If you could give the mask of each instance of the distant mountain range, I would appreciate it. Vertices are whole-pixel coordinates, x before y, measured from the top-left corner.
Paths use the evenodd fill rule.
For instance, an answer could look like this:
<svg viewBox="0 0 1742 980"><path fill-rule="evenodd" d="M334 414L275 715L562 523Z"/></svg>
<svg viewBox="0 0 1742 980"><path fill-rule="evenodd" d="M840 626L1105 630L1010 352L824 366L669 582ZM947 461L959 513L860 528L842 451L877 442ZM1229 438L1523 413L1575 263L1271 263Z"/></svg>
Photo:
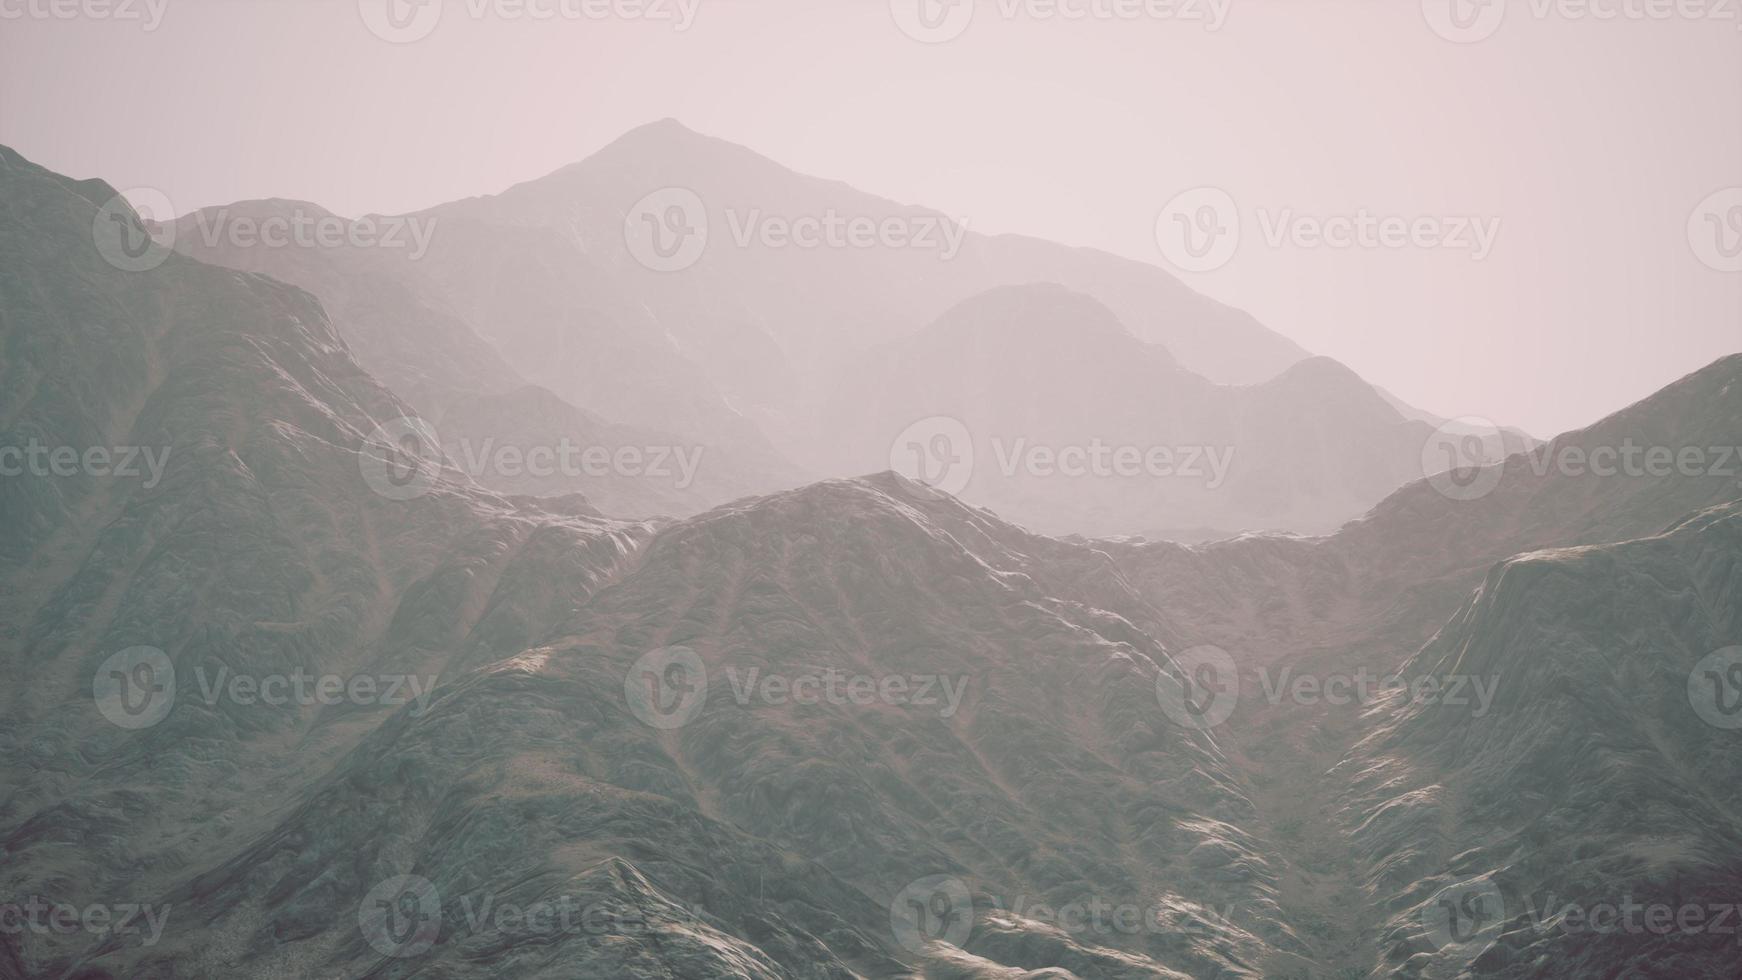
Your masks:
<svg viewBox="0 0 1742 980"><path fill-rule="evenodd" d="M1151 265L1021 237L983 235L945 216L795 173L753 152L664 121L637 129L580 163L504 192L386 220L413 229L399 248L237 247L223 229L271 215L326 215L317 205L249 201L181 218L174 246L204 260L272 275L313 291L368 368L427 414L474 433L474 420L448 418L449 404L535 385L591 416L648 432L661 444L708 447L695 486L641 494L571 479L565 488L600 498L607 514L684 516L742 494L793 486L814 475L880 469L900 462L902 434L916 421L940 415L967 428L979 453L974 480L953 490L1042 531L1203 538L1254 528L1325 534L1422 472L1422 446L1442 420L1417 412ZM1021 450L1105 446L1193 458L1115 478L1037 479L1025 462L994 465L993 454L1021 438ZM674 269L638 247L638 222L679 219L666 245L696 250ZM1045 421L996 413L997 404L1025 406ZM499 443L526 444L525 433L497 430ZM506 491L525 487L484 474L484 483ZM807 219L820 244L799 246ZM1529 437L1494 433L1515 449Z"/></svg>

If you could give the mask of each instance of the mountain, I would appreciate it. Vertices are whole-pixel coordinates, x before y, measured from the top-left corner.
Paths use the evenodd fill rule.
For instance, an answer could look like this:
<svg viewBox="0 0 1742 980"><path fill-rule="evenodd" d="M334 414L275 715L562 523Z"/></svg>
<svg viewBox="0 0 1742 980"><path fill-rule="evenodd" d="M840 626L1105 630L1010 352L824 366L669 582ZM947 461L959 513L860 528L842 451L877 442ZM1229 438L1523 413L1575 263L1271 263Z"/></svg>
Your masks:
<svg viewBox="0 0 1742 980"><path fill-rule="evenodd" d="M788 454L803 458L812 447L796 437L836 370L875 346L913 334L960 302L999 286L1055 281L1087 293L1107 304L1141 339L1165 347L1188 368L1227 383L1265 380L1308 354L1244 314L1199 295L1159 267L1023 237L983 235L934 210L898 204L834 182L798 174L741 146L693 132L672 119L631 131L585 160L497 195L456 202L418 214L476 234L507 234L567 242L583 281L617 291L619 312L604 317L628 334L646 333L627 311L645 311L729 400L757 422ZM696 241L696 254L676 253L682 268L672 269L629 244L645 223L678 219L664 243L675 250ZM459 282L466 271L457 265L449 270Z"/></svg>
<svg viewBox="0 0 1742 980"><path fill-rule="evenodd" d="M505 393L526 383L457 311L440 301L418 271L418 244L408 232L391 237L385 228L367 238L352 230L369 227L308 202L267 200L241 202L194 212L157 231L158 238L179 251L210 264L267 275L312 293L331 317L359 363L428 418L440 417L451 403L462 398Z"/></svg>
<svg viewBox="0 0 1742 980"><path fill-rule="evenodd" d="M1166 349L1136 340L1104 304L1053 283L995 289L961 303L920 333L870 352L838 377L827 409L818 416L817 442L830 441L840 450L824 467L853 472L891 461L916 465L912 473L954 477L948 488L1042 532L1114 535L1136 531L1176 539L1222 528L1224 536L1249 528L1325 533L1358 516L1391 491L1422 474L1422 448L1434 433L1426 423L1406 421L1354 373L1327 358L1308 358L1266 382L1247 386L1220 386L1180 367ZM960 466L944 467L927 445L916 461L903 433L919 419L945 419L963 445L951 448ZM1086 454L1073 473L1069 453Z"/></svg>
<svg viewBox="0 0 1742 980"><path fill-rule="evenodd" d="M670 354L637 353L581 326L591 301L577 287L585 261L565 254L561 241L534 241L522 252L494 234L457 248L480 247L490 258L438 248L453 235L437 219L342 218L306 202L256 201L206 209L183 217L157 236L179 251L212 264L263 274L305 289L317 297L360 364L412 404L415 416L481 485L506 493L585 494L612 516L689 515L740 496L803 482L801 471L777 455L753 426L738 420L698 376L685 381ZM478 333L484 323L507 323L538 330L567 346L526 351L519 364L593 404L620 406L653 424L619 425L532 384ZM494 260L507 278L489 277L489 296L451 295L440 283L461 277L444 274L449 260L484 270ZM644 456L694 460L690 473L662 463L650 476ZM524 459L532 451L567 454L550 465L529 466ZM614 461L624 452L642 460L629 467L594 463L590 452ZM631 363L646 358L645 371L632 375ZM554 329L546 318L562 319L563 329Z"/></svg>
<svg viewBox="0 0 1742 980"><path fill-rule="evenodd" d="M497 496L439 456L413 462L372 433L412 410L364 372L309 292L162 250L108 188L67 182L8 153L0 158L7 445L162 447L162 481L41 477L5 483L4 633L0 653L15 682L3 724L5 891L54 903L153 910L150 933L9 931L0 936L0 976L358 975L436 969L451 975L614 975L881 976L1071 961L1087 976L1259 975L1254 963L1299 945L1273 899L1263 845L1237 826L1249 808L1210 737L1168 726L1153 711L1164 626L1101 554L1026 533L896 475L821 484L658 526L600 519L581 499ZM694 651L710 701L688 726L671 727L626 691L648 654L680 643ZM1113 894L1170 925L1064 935L1044 908ZM904 897L950 898L958 881L967 896L945 919L984 920L964 948L934 944ZM90 237L109 215L155 267L129 272ZM398 913L439 893L431 946L407 954ZM589 913L555 935L528 925L554 902ZM783 696L835 671L848 692L812 703ZM335 701L297 693L301 676L349 692ZM745 671L798 685L749 687ZM865 705L864 675L884 700Z"/></svg>
<svg viewBox="0 0 1742 980"><path fill-rule="evenodd" d="M67 180L0 149L0 452L11 469L0 486L0 664L11 679L0 715L0 837L7 855L0 885L6 896L111 908L157 901L185 876L264 832L370 732L431 684L495 649L520 650L652 534L650 526L600 520L582 498L512 499L487 492L433 461L407 481L394 479L407 462L371 434L412 410L362 370L311 295L270 278L209 266L151 244L142 222L106 184ZM0 976L64 976L90 949L89 933L10 927L0 939ZM296 695L293 678L334 678L360 695L334 703L317 687ZM169 929L198 929L196 921L170 918Z"/></svg>
<svg viewBox="0 0 1742 980"><path fill-rule="evenodd" d="M1691 514L1742 496L1742 460L1728 447L1742 423L1742 353L1723 358L1602 420L1483 467L1436 475L1405 485L1333 535L1317 538L1256 534L1189 547L1163 542L1098 541L1129 574L1135 586L1176 619L1200 623L1206 631L1199 639L1268 660L1321 646L1348 646L1353 631L1366 637L1375 655L1395 657L1424 643L1495 563L1517 554L1540 549L1615 542L1657 533Z"/></svg>
<svg viewBox="0 0 1742 980"><path fill-rule="evenodd" d="M1483 977L1624 976L1729 977L1736 967L1736 894L1742 883L1742 777L1730 680L1742 649L1742 505L1730 503L1702 511L1661 534L1623 543L1531 552L1500 563L1436 637L1403 667L1420 676L1498 678L1492 710L1480 716L1426 699L1404 699L1344 766L1360 791L1344 813L1377 900L1389 914L1377 974L1398 977L1453 977L1467 966Z"/></svg>
<svg viewBox="0 0 1742 980"><path fill-rule="evenodd" d="M501 394L476 396L454 402L432 427L448 458L486 486L503 493L548 497L580 492L606 515L637 519L695 514L723 502L767 491L770 483L799 479L791 467L771 458L745 458L698 439L607 421L531 384Z"/></svg>
<svg viewBox="0 0 1742 980"><path fill-rule="evenodd" d="M1251 528L1325 534L1421 472L1421 449L1434 427L1406 419L1349 370L1309 355L1244 314L1201 296L1158 267L1026 238L980 235L942 215L795 173L753 152L666 120L634 130L584 161L495 195L458 201L409 215L363 219L370 229L402 230L399 247L327 247L319 243L236 247L225 228L272 217L330 218L313 205L257 201L198 213L177 224L176 246L207 261L270 274L307 288L324 302L364 364L433 417L451 418L450 405L485 406L531 384L593 418L663 434L667 444L704 446L717 478L686 493L626 484L608 492L595 482L478 478L501 491L560 488L605 497L607 514L685 516L732 498L716 486L754 494L797 484L814 474L864 472L892 465L891 442L918 418L955 417L966 373L981 387L999 383L979 334L996 334L1013 405L1032 391L1094 392L1093 404L1067 405L1044 426L1009 415L957 419L1007 448L1014 438L1029 448L1052 436L1191 456L1170 464L1202 475L1107 480L993 479L986 455L967 497L1048 532L1208 539ZM528 444L509 413L494 412L491 442ZM1068 382L1036 373L1067 350L1076 372ZM447 426L477 433L477 421L458 418Z"/></svg>
<svg viewBox="0 0 1742 980"><path fill-rule="evenodd" d="M0 665L13 681L0 716L1 980L199 976L928 978L1179 978L1724 976L1733 975L1738 785L1733 738L1742 638L1742 515L1733 441L1742 413L1742 354L1723 359L1607 419L1490 464L1427 474L1323 538L1258 533L1201 545L1045 536L891 471L743 498L679 520L617 521L580 495L520 496L483 487L456 446L403 420L416 411L360 366L337 323L307 290L163 249L107 185L57 176L0 148L0 463L19 467L0 482ZM963 410L1016 413L1009 381L1071 385L1022 425L1157 424L1276 425L1300 404L1344 425L1413 426L1335 363L1311 359L1258 386L1215 386L1125 332L1112 311L1059 285L982 296L935 326L942 374L987 358L998 378L958 370ZM527 387L452 396L440 426L465 443L516 422L537 436L614 427L550 392ZM1438 685L1336 700L1321 695L1365 670ZM1179 411L1117 413L1102 389L1154 383L1143 394Z"/></svg>
<svg viewBox="0 0 1742 980"><path fill-rule="evenodd" d="M1152 710L1162 649L1119 617L1051 597L1024 568L1068 582L1074 577L1044 557L967 544L944 527L980 523L994 535L1014 534L946 498L926 502L923 487L889 476L826 483L737 505L664 528L612 584L584 600L548 639L445 685L429 713L382 726L277 827L169 893L203 927L147 950L117 950L104 966L151 974L181 963L195 970L326 976L396 966L357 932L355 911L380 884L411 874L442 914L412 966L455 976L807 976L986 975L1072 963L1082 977L1260 976L1257 961L1299 944L1274 904L1263 844L1238 829L1249 808L1210 739L1170 726ZM958 887L973 937L944 930L958 950L903 939L890 925L916 884L938 876ZM469 921L466 908L556 906L567 898L599 911L600 922L646 922L642 929L535 929ZM1167 919L1100 933L1059 930L1047 911L1095 898L1203 924L1187 938ZM650 655L677 651L655 671L667 683L676 662L695 709L624 700ZM854 678L905 679L898 695L870 696ZM804 696L803 680L840 673L838 693Z"/></svg>

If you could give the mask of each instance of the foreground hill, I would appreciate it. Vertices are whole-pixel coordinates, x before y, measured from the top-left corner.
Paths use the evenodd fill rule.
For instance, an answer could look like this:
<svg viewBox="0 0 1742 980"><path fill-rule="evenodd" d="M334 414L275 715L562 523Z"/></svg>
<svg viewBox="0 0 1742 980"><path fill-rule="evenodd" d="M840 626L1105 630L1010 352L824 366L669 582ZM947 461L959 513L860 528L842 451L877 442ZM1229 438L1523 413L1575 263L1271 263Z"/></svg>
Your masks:
<svg viewBox="0 0 1742 980"><path fill-rule="evenodd" d="M1659 535L1619 544L1540 551L1512 558L1495 568L1456 616L1403 669L1428 676L1491 676L1501 680L1491 711L1481 715L1407 698L1343 767L1361 791L1345 813L1358 850L1366 856L1369 887L1391 917L1385 927L1378 973L1398 977L1453 977L1468 964L1480 976L1501 978L1619 976L1713 978L1734 976L1741 924L1735 899L1742 884L1742 757L1738 753L1736 666L1742 659L1742 505L1725 504L1700 513ZM1461 932L1451 937L1444 902L1451 899Z"/></svg>

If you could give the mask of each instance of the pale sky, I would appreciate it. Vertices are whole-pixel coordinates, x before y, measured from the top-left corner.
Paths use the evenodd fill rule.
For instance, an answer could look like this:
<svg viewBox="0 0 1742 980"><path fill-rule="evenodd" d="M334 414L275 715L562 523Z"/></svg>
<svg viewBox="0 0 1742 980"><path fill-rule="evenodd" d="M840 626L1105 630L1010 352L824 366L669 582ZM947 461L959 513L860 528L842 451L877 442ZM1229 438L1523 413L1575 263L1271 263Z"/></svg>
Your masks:
<svg viewBox="0 0 1742 980"><path fill-rule="evenodd" d="M1131 0L983 0L959 37L926 45L901 32L889 0L657 0L674 19L694 3L692 24L630 17L532 19L517 10L553 10L562 0L450 0L426 38L390 44L367 28L359 0L0 0L0 141L61 172L163 190L179 212L254 196L310 199L340 213L399 212L502 189L582 158L633 126L669 115L809 173L965 218L976 230L1021 232L1169 265L1155 238L1156 217L1177 193L1207 185L1225 190L1241 214L1242 244L1223 267L1181 278L1422 407L1444 415L1480 415L1546 435L1589 422L1742 345L1742 272L1722 271L1742 224L1724 230L1695 213L1714 191L1742 186L1742 22L1729 3L1703 19L1643 20L1644 0L1591 0L1589 5L1513 0L1470 10L1478 34L1504 13L1492 36L1461 44L1435 34L1449 0L1223 0L1225 20L1043 16L1053 2L1101 14ZM1449 233L1464 216L1495 230L1490 252L1478 259L1469 246L1329 249L1266 240L1276 220L1357 216L1439 220ZM1187 15L1211 12L1211 0L1186 0ZM1689 222L1710 240L1703 261ZM58 3L82 16L50 17Z"/></svg>

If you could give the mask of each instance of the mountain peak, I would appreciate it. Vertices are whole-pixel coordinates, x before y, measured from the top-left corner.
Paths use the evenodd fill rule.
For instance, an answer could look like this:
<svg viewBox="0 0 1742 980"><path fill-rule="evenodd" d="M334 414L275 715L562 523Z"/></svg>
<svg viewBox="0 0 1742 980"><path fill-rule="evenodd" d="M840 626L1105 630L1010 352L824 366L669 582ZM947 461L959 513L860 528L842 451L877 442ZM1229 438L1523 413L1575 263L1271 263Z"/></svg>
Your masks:
<svg viewBox="0 0 1742 980"><path fill-rule="evenodd" d="M599 155L627 153L637 156L652 154L692 153L705 146L742 148L728 141L695 130L674 117L666 117L629 129L598 151Z"/></svg>

